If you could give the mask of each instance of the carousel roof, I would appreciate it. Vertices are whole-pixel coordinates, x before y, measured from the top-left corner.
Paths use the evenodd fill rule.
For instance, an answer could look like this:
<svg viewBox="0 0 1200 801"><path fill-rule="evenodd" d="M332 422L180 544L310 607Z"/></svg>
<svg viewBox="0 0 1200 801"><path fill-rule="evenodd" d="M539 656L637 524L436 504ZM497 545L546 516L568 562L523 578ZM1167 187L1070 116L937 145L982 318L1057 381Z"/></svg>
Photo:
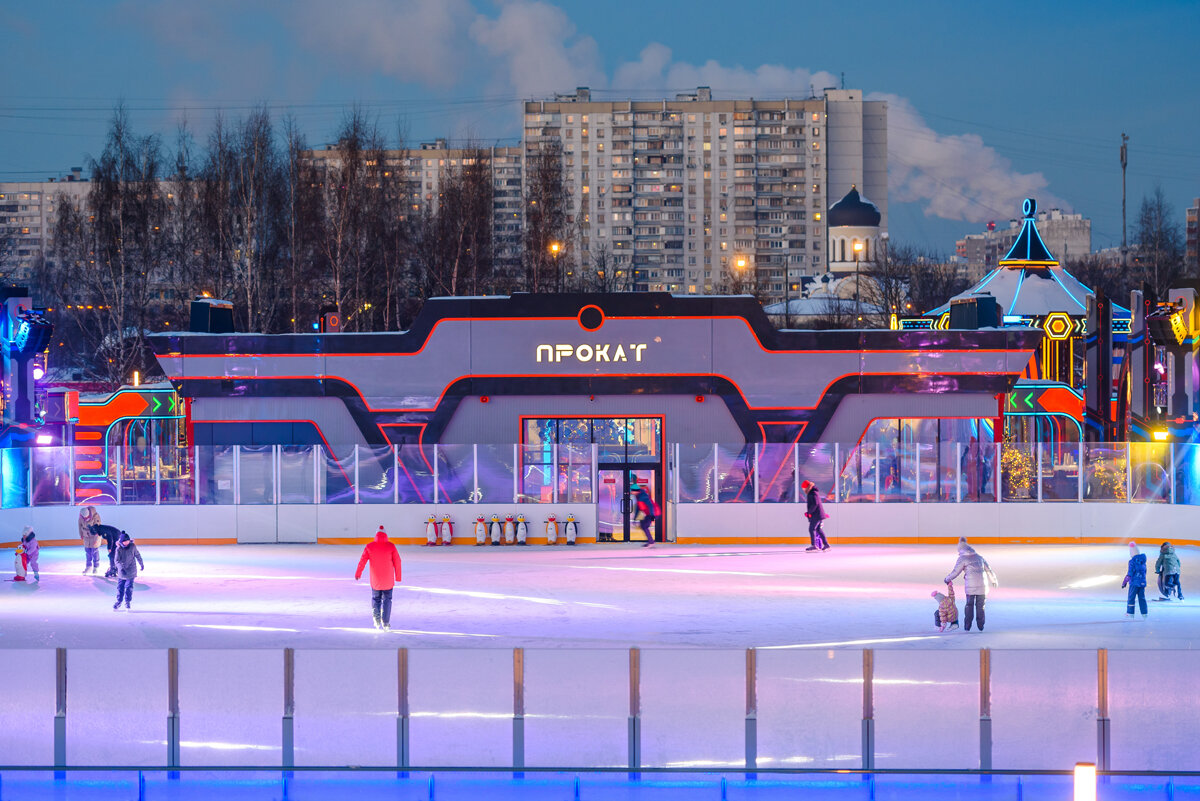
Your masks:
<svg viewBox="0 0 1200 801"><path fill-rule="evenodd" d="M1000 266L992 271L973 287L953 297L951 301L927 312L925 316L939 316L948 310L952 301L978 295L994 296L1004 316L1041 317L1053 312L1064 312L1075 317L1086 314L1086 299L1092 290L1062 268L1042 241L1035 222L1036 202L1026 198L1023 211L1025 216L1020 233L1006 256L998 262ZM1129 316L1128 310L1113 303L1114 316Z"/></svg>

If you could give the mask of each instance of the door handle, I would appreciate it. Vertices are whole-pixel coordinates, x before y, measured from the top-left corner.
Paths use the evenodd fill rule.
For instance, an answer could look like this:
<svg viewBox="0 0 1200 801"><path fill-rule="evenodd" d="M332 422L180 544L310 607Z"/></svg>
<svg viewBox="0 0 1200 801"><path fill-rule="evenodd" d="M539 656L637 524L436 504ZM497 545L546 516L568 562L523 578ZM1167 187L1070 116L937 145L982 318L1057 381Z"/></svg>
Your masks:
<svg viewBox="0 0 1200 801"><path fill-rule="evenodd" d="M621 510L622 514L628 514L630 511L630 499L627 497L621 499Z"/></svg>

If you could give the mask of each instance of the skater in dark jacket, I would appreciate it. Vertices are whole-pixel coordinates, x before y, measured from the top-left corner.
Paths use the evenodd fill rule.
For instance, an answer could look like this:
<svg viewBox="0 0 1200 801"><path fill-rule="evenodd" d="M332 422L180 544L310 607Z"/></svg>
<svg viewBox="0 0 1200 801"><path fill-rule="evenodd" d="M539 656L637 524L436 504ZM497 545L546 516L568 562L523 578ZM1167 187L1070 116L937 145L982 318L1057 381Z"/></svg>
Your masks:
<svg viewBox="0 0 1200 801"><path fill-rule="evenodd" d="M115 551L115 558L116 574L118 579L117 590L117 601L113 606L114 611L119 608L123 599L126 610L130 609L134 582L138 574L138 568L144 569L144 564L140 552L130 536L126 532L120 531L120 538Z"/></svg>
<svg viewBox="0 0 1200 801"><path fill-rule="evenodd" d="M1127 568L1127 573L1122 584L1122 588L1128 587L1126 618L1133 618L1135 598L1138 602L1142 618L1146 619L1148 612L1147 604L1145 596L1147 564L1146 555L1141 553L1135 541L1129 541L1130 557Z"/></svg>
<svg viewBox="0 0 1200 801"><path fill-rule="evenodd" d="M1162 600L1169 600L1173 591L1179 601L1183 600L1180 578L1180 562L1174 548L1170 542L1163 542L1160 548L1160 553L1157 559L1155 568L1156 572L1160 577L1159 582Z"/></svg>
<svg viewBox="0 0 1200 801"><path fill-rule="evenodd" d="M629 488L635 504L636 519L646 538L643 547L653 546L656 540L656 536L651 530L660 513L660 509L646 488L641 486L634 479L631 483Z"/></svg>
<svg viewBox="0 0 1200 801"><path fill-rule="evenodd" d="M830 547L823 531L823 520L827 518L817 487L810 481L806 480L801 483L801 489L805 492L807 509L805 515L808 520L808 528L810 539L810 545L805 551L824 551Z"/></svg>

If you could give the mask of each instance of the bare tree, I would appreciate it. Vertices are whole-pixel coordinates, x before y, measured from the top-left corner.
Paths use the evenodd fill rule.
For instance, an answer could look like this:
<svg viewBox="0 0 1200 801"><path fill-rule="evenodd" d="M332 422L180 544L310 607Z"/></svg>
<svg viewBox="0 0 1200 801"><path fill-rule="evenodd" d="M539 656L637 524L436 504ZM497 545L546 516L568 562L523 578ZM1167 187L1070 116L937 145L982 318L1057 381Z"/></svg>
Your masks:
<svg viewBox="0 0 1200 801"><path fill-rule="evenodd" d="M566 189L562 145L558 139L541 142L537 150L527 153L525 169L526 182L524 247L525 253L525 289L530 292L544 292L564 289L564 275L574 256L570 220L570 200Z"/></svg>
<svg viewBox="0 0 1200 801"><path fill-rule="evenodd" d="M58 204L52 259L45 260L39 279L40 288L56 309L55 320L63 337L71 340L87 374L115 385L127 380L134 369L144 371L155 364L143 339L150 326L158 323L162 306L153 289L160 267L170 252L166 222L167 210L161 178L162 158L158 137L136 135L123 105L118 105L112 118L103 153L89 164L93 182L84 207L64 199Z"/></svg>
<svg viewBox="0 0 1200 801"><path fill-rule="evenodd" d="M476 146L469 146L461 150L452 161L441 170L438 195L427 202L421 216L419 257L422 263L423 284L426 295L475 295L491 288L493 273L492 252L492 183L489 152Z"/></svg>
<svg viewBox="0 0 1200 801"><path fill-rule="evenodd" d="M1167 199L1161 186L1156 186L1152 194L1143 198L1134 230L1134 240L1138 245L1137 255L1138 271L1143 279L1150 284L1158 297L1166 297L1167 291L1183 273L1183 250L1179 224L1175 217L1174 209Z"/></svg>

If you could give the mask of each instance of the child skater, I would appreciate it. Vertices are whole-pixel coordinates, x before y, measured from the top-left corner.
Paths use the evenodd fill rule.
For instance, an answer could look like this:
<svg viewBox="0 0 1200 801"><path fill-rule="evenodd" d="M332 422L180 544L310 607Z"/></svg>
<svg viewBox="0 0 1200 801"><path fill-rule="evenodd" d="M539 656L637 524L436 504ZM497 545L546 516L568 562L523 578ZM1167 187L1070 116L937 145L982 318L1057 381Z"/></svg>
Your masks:
<svg viewBox="0 0 1200 801"><path fill-rule="evenodd" d="M26 526L22 535L22 541L27 571L32 571L35 581L40 581L38 557L40 546L36 540L36 536L30 527Z"/></svg>
<svg viewBox="0 0 1200 801"><path fill-rule="evenodd" d="M955 600L953 584L947 584L949 595L936 591L931 592L931 597L937 601L938 607L935 611L935 626L939 627L939 632L944 632L948 625L951 630L959 629L957 608Z"/></svg>
<svg viewBox="0 0 1200 801"><path fill-rule="evenodd" d="M1129 541L1130 557L1127 568L1127 573L1122 584L1122 588L1128 587L1126 618L1134 618L1134 612L1135 598L1138 602L1143 621L1147 616L1148 612L1145 596L1147 560L1145 554L1141 553L1135 541Z"/></svg>
<svg viewBox="0 0 1200 801"><path fill-rule="evenodd" d="M118 610L123 600L126 611L130 609L134 583L137 576L139 567L144 570L144 565L140 552L130 536L122 530L115 553L115 560L118 580L117 587L117 601L113 606L113 610Z"/></svg>
<svg viewBox="0 0 1200 801"><path fill-rule="evenodd" d="M1180 579L1180 562L1171 543L1163 542L1160 548L1160 553L1156 562L1156 571L1160 576L1159 584L1162 596L1161 600L1169 600L1173 590L1178 600L1183 601Z"/></svg>

